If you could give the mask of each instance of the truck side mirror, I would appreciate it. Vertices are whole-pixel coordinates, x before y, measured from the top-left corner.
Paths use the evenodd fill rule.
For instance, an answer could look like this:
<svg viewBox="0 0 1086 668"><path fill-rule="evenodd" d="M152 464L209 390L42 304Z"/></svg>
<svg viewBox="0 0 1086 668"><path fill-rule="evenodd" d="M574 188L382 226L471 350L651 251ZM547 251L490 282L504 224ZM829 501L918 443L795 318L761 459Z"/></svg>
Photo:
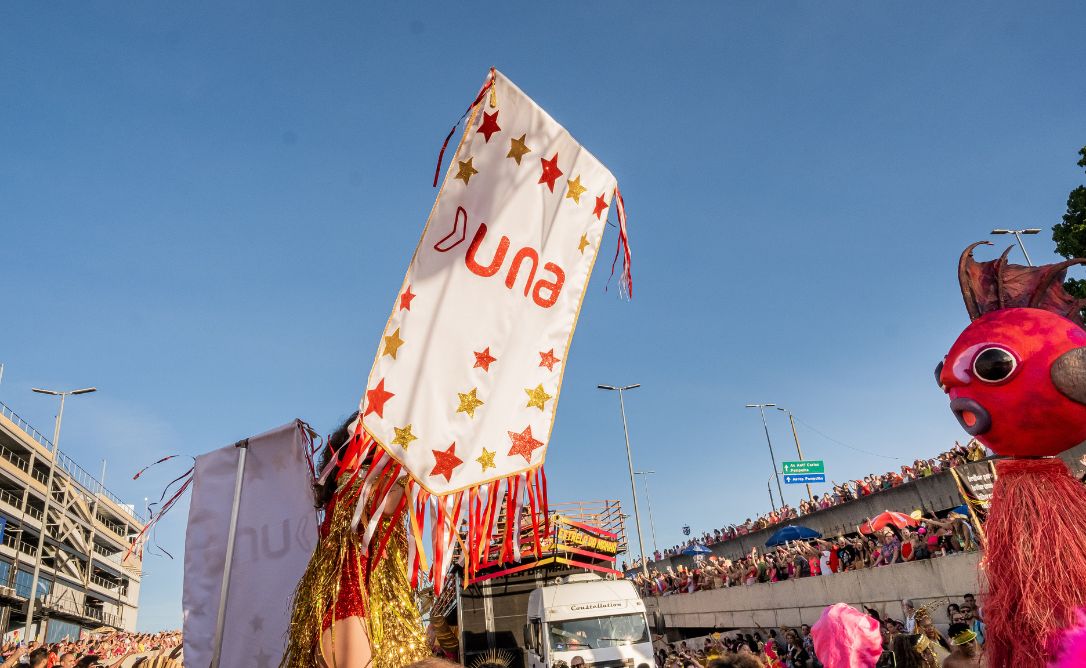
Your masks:
<svg viewBox="0 0 1086 668"><path fill-rule="evenodd" d="M525 623L522 630L523 636L523 641L526 648L534 650L534 647L532 635L529 624Z"/></svg>

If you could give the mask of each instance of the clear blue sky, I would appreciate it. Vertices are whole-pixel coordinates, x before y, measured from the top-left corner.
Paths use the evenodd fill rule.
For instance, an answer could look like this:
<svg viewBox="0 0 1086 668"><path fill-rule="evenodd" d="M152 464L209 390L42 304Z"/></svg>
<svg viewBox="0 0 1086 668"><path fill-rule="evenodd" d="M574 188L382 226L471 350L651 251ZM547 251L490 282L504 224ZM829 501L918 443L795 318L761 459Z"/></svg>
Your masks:
<svg viewBox="0 0 1086 668"><path fill-rule="evenodd" d="M552 499L629 498L617 397L594 389L597 383L642 383L627 402L636 467L656 469L652 499L660 548L677 543L684 523L707 529L767 511L770 467L760 420L744 403L777 401L822 433L878 455L851 451L800 425L805 452L838 480L896 467L899 457L931 456L963 436L931 371L967 320L954 278L957 253L993 227L1048 227L1060 217L1068 191L1083 180L1075 151L1086 143L1085 6L1076 2L1035 3L543 3L515 10L504 5L328 3L5 3L0 10L0 227L3 297L0 358L7 366L0 397L49 434L55 404L28 388L99 386L100 393L70 401L61 445L92 471L109 458L108 484L134 503L157 496L173 469L130 481L137 468L167 453L197 454L299 417L326 431L357 404L387 314L435 193L429 186L440 141L495 64L572 131L619 179L629 210L636 299L621 303L599 262L574 343L548 461ZM157 536L178 560L149 557L141 602L141 628L178 627L185 507L179 507ZM782 459L790 445L786 422L776 413L769 426ZM1052 260L1048 234L1028 239L1035 260Z"/></svg>

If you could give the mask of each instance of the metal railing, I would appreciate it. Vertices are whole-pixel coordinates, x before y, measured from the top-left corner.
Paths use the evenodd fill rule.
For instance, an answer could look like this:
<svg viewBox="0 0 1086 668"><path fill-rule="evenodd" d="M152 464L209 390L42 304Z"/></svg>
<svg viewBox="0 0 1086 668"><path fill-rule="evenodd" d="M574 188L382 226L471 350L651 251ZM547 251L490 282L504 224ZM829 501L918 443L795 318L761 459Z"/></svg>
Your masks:
<svg viewBox="0 0 1086 668"><path fill-rule="evenodd" d="M29 472L29 461L8 448L6 446L0 445L0 456L12 463L21 470L25 472ZM0 406L4 406L1 403Z"/></svg>
<svg viewBox="0 0 1086 668"><path fill-rule="evenodd" d="M0 413L6 417L30 437L48 450L53 450L52 442L38 431L35 428L4 404L0 401Z"/></svg>
<svg viewBox="0 0 1086 668"><path fill-rule="evenodd" d="M38 481L43 485L46 485L48 482L48 472L44 471L34 468L30 473L33 478Z"/></svg>
<svg viewBox="0 0 1086 668"><path fill-rule="evenodd" d="M28 504L25 510L27 515L40 521L44 518L44 511Z"/></svg>
<svg viewBox="0 0 1086 668"><path fill-rule="evenodd" d="M2 544L19 551L29 556L34 557L36 553L36 546L21 541L20 537L10 533L4 533Z"/></svg>
<svg viewBox="0 0 1086 668"><path fill-rule="evenodd" d="M90 575L90 582L100 587L111 591L115 590L117 594L122 596L127 595L127 586L119 582L111 581L96 575Z"/></svg>
<svg viewBox="0 0 1086 668"><path fill-rule="evenodd" d="M94 542L93 547L94 552L100 555L108 557L114 557L117 555L117 551L100 545Z"/></svg>
<svg viewBox="0 0 1086 668"><path fill-rule="evenodd" d="M116 535L127 541L127 536L125 526L109 521L101 515L96 515L96 519L103 525Z"/></svg>
<svg viewBox="0 0 1086 668"><path fill-rule="evenodd" d="M9 490L5 489L0 489L0 501L5 502L14 507L22 510L22 498Z"/></svg>
<svg viewBox="0 0 1086 668"><path fill-rule="evenodd" d="M141 523L145 523L146 519L104 486L101 482L76 463L73 459L60 451L55 451L52 442L7 406L0 401L0 412L30 437L54 455L58 467L66 472L72 480L94 495L100 494L124 510ZM0 446L0 456L13 462L21 469L30 473L44 484L47 479L46 473L39 476L37 471L29 472L29 461L3 446Z"/></svg>
<svg viewBox="0 0 1086 668"><path fill-rule="evenodd" d="M119 615L105 612L101 609L89 606L84 606L82 614L86 617L92 618L110 626L119 627L120 623L120 619Z"/></svg>

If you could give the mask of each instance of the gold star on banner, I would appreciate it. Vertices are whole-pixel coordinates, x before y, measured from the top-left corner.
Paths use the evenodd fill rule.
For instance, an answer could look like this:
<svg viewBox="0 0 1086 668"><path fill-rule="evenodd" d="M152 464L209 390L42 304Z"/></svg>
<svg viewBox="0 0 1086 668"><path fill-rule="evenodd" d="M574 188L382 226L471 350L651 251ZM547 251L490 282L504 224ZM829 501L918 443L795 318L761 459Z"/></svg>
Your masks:
<svg viewBox="0 0 1086 668"><path fill-rule="evenodd" d="M542 412L545 408L545 402L551 399L552 395L547 394L541 384L534 389L525 388L525 392L528 394L529 400L526 407L538 407Z"/></svg>
<svg viewBox="0 0 1086 668"><path fill-rule="evenodd" d="M396 436L391 442L400 446L406 450L412 441L417 440L417 437L412 432L412 425L409 424L402 428L394 427L394 429Z"/></svg>
<svg viewBox="0 0 1086 668"><path fill-rule="evenodd" d="M476 460L481 466L484 473L489 468L496 468L494 461L496 452L489 451L484 447L480 456Z"/></svg>
<svg viewBox="0 0 1086 668"><path fill-rule="evenodd" d="M455 178L463 180L466 185L469 184L470 178L479 172L473 166L473 157L469 157L468 161L458 161L459 165L459 170Z"/></svg>
<svg viewBox="0 0 1086 668"><path fill-rule="evenodd" d="M399 333L400 331L398 327L391 335L385 336L383 337L384 343L384 350L383 355L388 355L395 359L396 359L398 350L405 342L400 338Z"/></svg>
<svg viewBox="0 0 1086 668"><path fill-rule="evenodd" d="M510 149L506 157L514 159L519 166L520 166L522 157L532 151L525 143L526 134L522 134L519 139L515 138L510 140Z"/></svg>
<svg viewBox="0 0 1086 668"><path fill-rule="evenodd" d="M477 388L473 388L467 393L458 393L459 401L460 402L456 412L464 412L468 414L473 419L475 410L485 403L477 397Z"/></svg>
<svg viewBox="0 0 1086 668"><path fill-rule="evenodd" d="M579 251L583 256L583 252L586 247L590 245L587 239L587 235L582 233L578 246Z"/></svg>
<svg viewBox="0 0 1086 668"><path fill-rule="evenodd" d="M581 185L579 175L572 180L567 180L567 192L565 196L566 198L573 199L576 204L579 204L579 197L586 191L586 187Z"/></svg>

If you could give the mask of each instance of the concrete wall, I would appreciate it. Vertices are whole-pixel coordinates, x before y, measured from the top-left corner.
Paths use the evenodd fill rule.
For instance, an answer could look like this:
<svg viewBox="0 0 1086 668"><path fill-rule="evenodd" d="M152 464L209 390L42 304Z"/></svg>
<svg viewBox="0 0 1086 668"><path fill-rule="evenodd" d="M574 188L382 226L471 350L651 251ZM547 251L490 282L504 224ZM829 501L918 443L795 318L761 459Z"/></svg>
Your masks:
<svg viewBox="0 0 1086 668"><path fill-rule="evenodd" d="M713 630L750 628L759 626L769 629L815 622L825 606L839 602L873 608L885 616L902 619L901 599L911 599L917 607L939 600L933 611L933 617L937 624L947 624L945 609L948 602L959 602L966 593L976 593L983 589L978 569L981 553L974 552L877 568L790 580L645 599L649 610L659 610L664 616L668 629Z"/></svg>

